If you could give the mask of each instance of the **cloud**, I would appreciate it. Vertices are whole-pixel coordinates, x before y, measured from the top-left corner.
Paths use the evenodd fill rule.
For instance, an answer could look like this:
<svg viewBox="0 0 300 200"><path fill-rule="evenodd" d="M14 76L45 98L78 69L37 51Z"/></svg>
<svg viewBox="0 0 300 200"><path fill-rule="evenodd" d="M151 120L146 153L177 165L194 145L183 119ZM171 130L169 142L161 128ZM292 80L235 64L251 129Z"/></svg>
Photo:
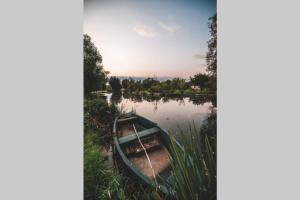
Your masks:
<svg viewBox="0 0 300 200"><path fill-rule="evenodd" d="M161 28L170 33L174 33L178 31L181 27L177 24L173 23L169 24L164 23L160 21L159 20L158 24Z"/></svg>
<svg viewBox="0 0 300 200"><path fill-rule="evenodd" d="M168 20L174 20L176 18L174 16L169 14L168 17L167 15Z"/></svg>
<svg viewBox="0 0 300 200"><path fill-rule="evenodd" d="M201 60L206 59L206 55L204 54L196 54L195 53L194 58L199 59Z"/></svg>
<svg viewBox="0 0 300 200"><path fill-rule="evenodd" d="M152 38L156 35L155 32L153 32L150 28L143 24L141 24L134 26L133 29L135 32L141 36L145 37Z"/></svg>

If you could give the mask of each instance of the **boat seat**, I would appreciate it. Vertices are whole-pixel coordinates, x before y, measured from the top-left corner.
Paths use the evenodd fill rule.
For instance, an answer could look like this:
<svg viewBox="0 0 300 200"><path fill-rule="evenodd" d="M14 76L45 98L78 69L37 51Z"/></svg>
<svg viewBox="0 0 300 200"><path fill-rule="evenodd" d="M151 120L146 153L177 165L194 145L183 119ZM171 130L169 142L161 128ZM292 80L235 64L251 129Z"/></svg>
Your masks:
<svg viewBox="0 0 300 200"><path fill-rule="evenodd" d="M118 122L122 122L129 121L137 119L137 117L136 116L127 118L118 119Z"/></svg>
<svg viewBox="0 0 300 200"><path fill-rule="evenodd" d="M145 153L141 146L137 147L132 147L129 145L126 149L126 155L129 157L137 157L144 156L145 154ZM158 143L154 144L152 144L145 146L145 143L144 145L148 154L152 154L151 153L156 151L162 148L163 147L162 144Z"/></svg>
<svg viewBox="0 0 300 200"><path fill-rule="evenodd" d="M137 133L141 139L142 138L148 136L149 136L156 133L160 131L161 130L157 127L155 127L141 131ZM119 143L120 145L126 143L131 142L138 139L135 133L134 133L130 134L130 135L119 138Z"/></svg>

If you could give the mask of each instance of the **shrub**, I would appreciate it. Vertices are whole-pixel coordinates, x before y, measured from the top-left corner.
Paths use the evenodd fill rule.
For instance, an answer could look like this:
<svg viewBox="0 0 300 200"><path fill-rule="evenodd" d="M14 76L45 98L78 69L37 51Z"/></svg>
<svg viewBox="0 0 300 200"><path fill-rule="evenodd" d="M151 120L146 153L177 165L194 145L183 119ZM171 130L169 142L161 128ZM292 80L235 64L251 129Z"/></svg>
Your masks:
<svg viewBox="0 0 300 200"><path fill-rule="evenodd" d="M96 136L95 141L99 144L104 145L108 148L112 141L112 124L115 116L117 112L117 108L116 108L113 103L112 105L108 105L107 101L104 99L85 99L84 104L84 131L85 133L90 130L96 133L97 133Z"/></svg>

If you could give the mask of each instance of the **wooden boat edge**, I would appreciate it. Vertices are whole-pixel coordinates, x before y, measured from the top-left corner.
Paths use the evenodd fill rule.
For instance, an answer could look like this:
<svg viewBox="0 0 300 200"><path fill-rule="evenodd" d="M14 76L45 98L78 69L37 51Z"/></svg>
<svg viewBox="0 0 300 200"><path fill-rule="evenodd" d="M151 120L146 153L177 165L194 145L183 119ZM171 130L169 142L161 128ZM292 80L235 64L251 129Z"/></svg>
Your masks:
<svg viewBox="0 0 300 200"><path fill-rule="evenodd" d="M148 177L142 173L141 173L127 157L123 152L119 144L119 141L117 135L117 124L118 120L121 115L120 115L115 118L113 129L114 136L114 140L115 148L119 154L125 164L132 172L146 183L154 188L156 187L155 182L153 181ZM139 115L135 114L133 115L137 115L135 116L142 118L150 122L154 125L160 129L161 133L163 133L169 137L169 136L165 130L161 128L155 123ZM160 184L159 190L165 194L169 195L169 192L166 187L167 186L161 185ZM178 144L179 144L176 140L174 141Z"/></svg>

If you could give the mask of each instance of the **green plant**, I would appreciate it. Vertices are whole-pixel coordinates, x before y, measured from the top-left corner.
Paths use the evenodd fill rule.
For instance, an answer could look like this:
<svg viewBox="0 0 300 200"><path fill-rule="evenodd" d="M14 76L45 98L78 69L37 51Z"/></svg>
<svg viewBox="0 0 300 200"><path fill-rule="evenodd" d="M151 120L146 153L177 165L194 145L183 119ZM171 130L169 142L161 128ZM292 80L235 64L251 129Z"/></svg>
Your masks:
<svg viewBox="0 0 300 200"><path fill-rule="evenodd" d="M216 161L215 136L211 136L207 133L203 131L201 133L197 132L195 127L193 127L188 134L180 133L179 137L181 143L183 147L183 150L176 145L173 137L171 140L171 150L172 180L169 184L170 191L174 191L174 195L176 199L189 200L196 200L200 199L207 200L216 199Z"/></svg>
<svg viewBox="0 0 300 200"><path fill-rule="evenodd" d="M102 145L108 148L110 145L112 141L112 125L114 118L114 116L119 112L114 104L109 105L106 100L102 99L85 99L84 102L84 132L92 131L96 133L96 137L94 139L97 144Z"/></svg>
<svg viewBox="0 0 300 200"><path fill-rule="evenodd" d="M98 145L94 143L95 137L95 133L89 131L85 133L84 142L84 200L117 199L121 199L119 200L125 199L125 194L123 188L121 187L121 183L119 175L114 171L108 168L105 164L105 160L101 153L101 149Z"/></svg>
<svg viewBox="0 0 300 200"><path fill-rule="evenodd" d="M108 72L104 70L102 63L102 57L99 52L97 48L94 44L91 39L91 37L86 34L85 34L83 38L83 43L84 65L84 92L85 96L87 96L93 91L101 90L105 89L105 84L107 80L107 76Z"/></svg>
<svg viewBox="0 0 300 200"><path fill-rule="evenodd" d="M120 80L120 79L115 76L111 76L113 77L110 77L109 81L109 85L110 85L113 91L120 91L122 87Z"/></svg>

